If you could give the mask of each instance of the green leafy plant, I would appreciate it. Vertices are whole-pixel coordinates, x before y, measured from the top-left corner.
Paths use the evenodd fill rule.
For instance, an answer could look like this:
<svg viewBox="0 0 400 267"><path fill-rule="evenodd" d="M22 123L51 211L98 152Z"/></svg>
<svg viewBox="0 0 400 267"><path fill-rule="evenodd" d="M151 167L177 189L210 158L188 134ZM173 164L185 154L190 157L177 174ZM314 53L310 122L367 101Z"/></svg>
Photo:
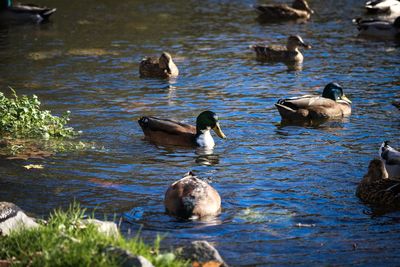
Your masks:
<svg viewBox="0 0 400 267"><path fill-rule="evenodd" d="M12 232L9 236L4 237L0 237L0 259L8 261L14 266L121 266L120 259L105 252L110 246L124 249L135 255L140 255L145 257L156 266L188 266L188 262L177 259L173 253L161 253L158 248L160 240L157 239L153 247L145 244L139 236L129 239L127 239L120 235L110 236L99 231L95 225L81 223L85 213L84 209L80 208L78 204L72 204L67 211L55 210L50 216L47 223L43 223L37 228L20 230Z"/></svg>
<svg viewBox="0 0 400 267"><path fill-rule="evenodd" d="M8 98L0 91L0 134L17 138L45 138L43 139L72 137L77 134L73 128L65 126L69 120L69 111L68 111L60 117L52 115L50 111L46 110L41 110L41 103L36 95L29 97L25 95L19 97L14 90L10 88L14 97Z"/></svg>

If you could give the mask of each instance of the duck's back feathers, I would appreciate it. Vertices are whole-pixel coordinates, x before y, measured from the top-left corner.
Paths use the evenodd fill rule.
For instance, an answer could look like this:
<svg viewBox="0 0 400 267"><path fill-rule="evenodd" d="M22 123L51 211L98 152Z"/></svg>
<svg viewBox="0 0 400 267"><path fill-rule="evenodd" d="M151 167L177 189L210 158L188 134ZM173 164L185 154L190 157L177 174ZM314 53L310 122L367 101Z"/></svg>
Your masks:
<svg viewBox="0 0 400 267"><path fill-rule="evenodd" d="M191 125L168 119L161 119L154 117L141 117L138 122L142 129L147 139L157 143L160 143L170 145L195 145L195 141L196 127Z"/></svg>
<svg viewBox="0 0 400 267"><path fill-rule="evenodd" d="M340 108L340 104L330 99L318 96L305 95L307 96L290 98L286 99L281 99L275 104L282 118L285 119L299 120L308 119L324 119L328 118L341 117L348 114L344 110Z"/></svg>
<svg viewBox="0 0 400 267"><path fill-rule="evenodd" d="M165 70L159 67L159 59L157 58L151 57L147 57L141 60L139 68L140 77L159 77L164 78L168 77L168 76Z"/></svg>
<svg viewBox="0 0 400 267"><path fill-rule="evenodd" d="M253 45L249 47L254 50L256 52L256 56L257 60L266 61L299 61L301 60L296 58L300 53L296 51L288 51L286 47L277 45L275 46L270 46L258 44L259 45Z"/></svg>
<svg viewBox="0 0 400 267"><path fill-rule="evenodd" d="M164 202L167 213L178 217L185 218L212 216L219 214L221 210L221 199L217 191L207 183L198 178L190 171L186 176L170 185L165 194Z"/></svg>

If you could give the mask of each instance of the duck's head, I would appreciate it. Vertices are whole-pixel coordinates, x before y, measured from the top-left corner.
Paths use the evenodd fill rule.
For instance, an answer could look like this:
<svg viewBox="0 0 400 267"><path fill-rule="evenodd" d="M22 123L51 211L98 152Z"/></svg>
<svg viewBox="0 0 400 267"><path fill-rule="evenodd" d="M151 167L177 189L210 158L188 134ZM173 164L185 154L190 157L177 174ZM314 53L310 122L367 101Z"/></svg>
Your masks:
<svg viewBox="0 0 400 267"><path fill-rule="evenodd" d="M315 13L314 12L309 6L306 0L294 0L292 6L293 8L307 11L308 12L311 14Z"/></svg>
<svg viewBox="0 0 400 267"><path fill-rule="evenodd" d="M203 112L199 114L197 118L196 123L197 132L210 131L208 130L213 129L217 135L221 138L225 139L226 137L224 133L222 131L219 124L218 117L214 112L210 111L203 111Z"/></svg>
<svg viewBox="0 0 400 267"><path fill-rule="evenodd" d="M351 100L346 97L341 86L339 84L335 83L332 82L325 86L324 91L323 89L322 97L328 98L333 100L335 101L342 100L350 104L352 103Z"/></svg>
<svg viewBox="0 0 400 267"><path fill-rule="evenodd" d="M383 161L379 159L374 159L370 161L368 168L368 172L364 177L364 181L368 183L369 183L380 180L381 179L386 179L388 178L388 174L386 170L385 165Z"/></svg>
<svg viewBox="0 0 400 267"><path fill-rule="evenodd" d="M303 47L307 49L309 49L312 47L308 44L304 43L303 39L298 35L291 35L293 36L289 36L287 42L287 49L291 51L295 50L299 47Z"/></svg>
<svg viewBox="0 0 400 267"><path fill-rule="evenodd" d="M172 61L172 57L169 53L165 52L163 52L160 57L159 60L159 64L161 68L168 68L169 62Z"/></svg>

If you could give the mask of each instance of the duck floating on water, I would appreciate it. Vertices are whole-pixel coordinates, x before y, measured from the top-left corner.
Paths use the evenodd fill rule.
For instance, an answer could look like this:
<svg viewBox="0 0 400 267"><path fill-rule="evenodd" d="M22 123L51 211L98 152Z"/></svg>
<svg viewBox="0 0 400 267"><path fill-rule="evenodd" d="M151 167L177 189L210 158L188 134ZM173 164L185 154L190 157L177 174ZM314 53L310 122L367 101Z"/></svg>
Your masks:
<svg viewBox="0 0 400 267"><path fill-rule="evenodd" d="M392 22L387 20L377 19L365 19L359 18L353 19L353 23L357 24L357 28L359 31L359 36L363 37L367 37L379 39L393 39L400 38L400 15Z"/></svg>
<svg viewBox="0 0 400 267"><path fill-rule="evenodd" d="M351 113L351 102L345 95L341 86L336 83L329 83L325 87L321 96L307 95L285 99L281 99L275 104L283 120L290 121L317 120L322 120L332 118L338 118L350 115Z"/></svg>
<svg viewBox="0 0 400 267"><path fill-rule="evenodd" d="M381 145L379 149L379 155L385 164L385 167L388 173L388 177L391 179L396 179L400 180L400 152L390 146L389 145L389 141L384 141Z"/></svg>
<svg viewBox="0 0 400 267"><path fill-rule="evenodd" d="M308 20L314 12L309 6L306 0L294 0L291 6L284 4L276 4L260 5L254 6L259 15L259 19L262 21L287 20L296 20L301 19Z"/></svg>
<svg viewBox="0 0 400 267"><path fill-rule="evenodd" d="M31 4L23 4L19 3L13 4L12 0L0 0L0 21L13 22L25 23L26 22L37 23L48 22L49 18L56 10L56 8L51 8L39 6Z"/></svg>
<svg viewBox="0 0 400 267"><path fill-rule="evenodd" d="M383 161L379 159L374 159L369 163L368 172L357 186L356 195L358 197L363 201L369 204L381 206L382 207L388 209L400 208L400 182L395 180L389 179L388 174L385 168L385 165Z"/></svg>
<svg viewBox="0 0 400 267"><path fill-rule="evenodd" d="M257 60L266 61L279 61L301 63L304 58L302 54L299 50L300 46L301 47L308 49L312 47L308 44L304 43L303 39L298 35L293 35L288 37L286 46L274 46L258 45L254 45L250 46L256 53Z"/></svg>
<svg viewBox="0 0 400 267"><path fill-rule="evenodd" d="M172 59L172 57L168 52L163 52L159 59L155 58L149 57L144 58L140 63L139 69L140 77L161 78L171 78L179 76L179 71Z"/></svg>
<svg viewBox="0 0 400 267"><path fill-rule="evenodd" d="M166 191L164 201L165 208L167 213L174 216L186 219L192 219L203 218L209 216L217 216L221 211L221 198L217 191L207 183L195 176L193 172L189 172L181 179L171 184Z"/></svg>
<svg viewBox="0 0 400 267"><path fill-rule="evenodd" d="M389 14L387 15L399 14L400 16L400 1L396 0L373 0L371 1L367 1L365 5L366 11L371 14Z"/></svg>
<svg viewBox="0 0 400 267"><path fill-rule="evenodd" d="M396 107L396 108L400 110L400 101L395 101L391 103L393 104L392 105Z"/></svg>
<svg viewBox="0 0 400 267"><path fill-rule="evenodd" d="M168 119L162 119L154 117L141 117L138 122L144 132L145 138L156 143L168 145L187 146L194 146L208 148L213 148L215 144L210 132L212 128L219 137L225 139L226 137L222 131L219 122L218 117L213 111L204 111L197 116L196 123L196 127L183 123Z"/></svg>

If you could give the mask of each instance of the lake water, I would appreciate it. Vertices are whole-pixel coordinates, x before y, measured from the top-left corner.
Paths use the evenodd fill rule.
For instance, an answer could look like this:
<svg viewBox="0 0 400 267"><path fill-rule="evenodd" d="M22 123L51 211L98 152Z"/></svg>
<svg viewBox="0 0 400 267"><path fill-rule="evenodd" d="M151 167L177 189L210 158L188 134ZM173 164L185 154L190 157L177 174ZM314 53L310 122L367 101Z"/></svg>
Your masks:
<svg viewBox="0 0 400 267"><path fill-rule="evenodd" d="M400 112L390 104L392 100L400 98L400 53L399 44L359 39L351 19L363 14L363 1L309 1L316 13L311 21L305 24L283 23L259 24L252 6L253 1L94 1L43 0L34 2L58 8L48 24L0 27L0 90L9 94L8 86L15 88L19 94L37 94L44 107L56 114L71 110L71 127L83 131L80 140L96 143L96 150L62 153L40 160L4 160L0 162L0 200L14 202L33 215L45 216L54 208L67 206L75 199L90 212L95 208L97 217L123 218L122 229L125 234L141 229L142 236L150 242L159 234L166 236L162 246L167 248L198 239L207 240L215 245L231 266L300 265L397 265L400 259L397 241L400 237L400 212L378 215L355 197L356 185L366 171L369 160L377 156L379 145L385 140L391 140L394 147L400 147ZM219 114L221 126L228 139L214 138L217 145L211 155L190 149L157 146L145 141L137 120L144 115L167 117L194 124L197 115L208 108ZM332 81L340 83L353 103L353 114L348 119L326 123L317 127L281 126L279 114L273 105L279 98L307 94L319 94L325 85ZM163 196L167 186L190 170L210 181L222 197L223 213L214 220L206 222L181 222L164 213ZM284 64L259 63L248 46L258 42L284 44L289 34L298 34L314 47L303 52L305 58L302 70L291 70ZM163 51L171 52L180 70L180 77L172 81L138 78L138 64L144 55L158 56ZM27 170L21 166L28 164L43 164L44 170Z"/></svg>

